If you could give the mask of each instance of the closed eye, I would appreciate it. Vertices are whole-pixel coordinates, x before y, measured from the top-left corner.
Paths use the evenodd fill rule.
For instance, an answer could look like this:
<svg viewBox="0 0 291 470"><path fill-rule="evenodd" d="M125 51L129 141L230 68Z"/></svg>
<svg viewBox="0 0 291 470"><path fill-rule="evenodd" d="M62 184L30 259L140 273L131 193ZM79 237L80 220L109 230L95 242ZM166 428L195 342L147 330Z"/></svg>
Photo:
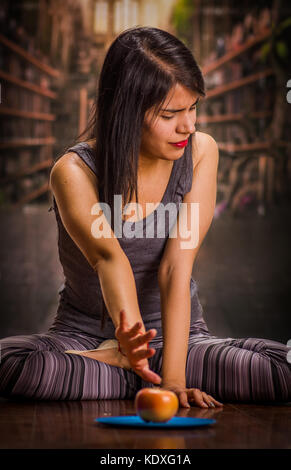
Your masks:
<svg viewBox="0 0 291 470"><path fill-rule="evenodd" d="M173 118L174 116L169 117L167 116L161 116L163 119L167 119L168 120ZM196 106L192 108L189 110L192 111L196 109Z"/></svg>

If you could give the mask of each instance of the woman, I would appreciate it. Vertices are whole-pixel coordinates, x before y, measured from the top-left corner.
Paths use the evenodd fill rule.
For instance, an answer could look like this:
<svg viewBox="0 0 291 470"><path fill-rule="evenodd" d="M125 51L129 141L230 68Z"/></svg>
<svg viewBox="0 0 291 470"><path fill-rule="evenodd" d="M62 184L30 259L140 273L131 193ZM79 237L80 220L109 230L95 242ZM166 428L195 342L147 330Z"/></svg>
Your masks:
<svg viewBox="0 0 291 470"><path fill-rule="evenodd" d="M116 38L107 52L100 78L94 113L86 131L86 139L69 148L54 164L50 176L54 210L58 226L58 246L65 279L55 320L47 333L9 337L1 340L0 395L50 400L113 399L133 398L140 388L152 386L164 387L177 393L181 407L189 407L190 403L199 407L224 406L217 400L256 402L271 401L289 401L291 394L290 366L285 359L289 348L279 342L253 338L219 338L211 335L204 320L196 283L191 277L194 260L211 223L215 207L218 158L217 144L209 135L195 131L196 109L199 98L205 96L203 76L191 53L182 42L167 32L156 28L140 27L126 30ZM141 204L129 220L125 203ZM197 242L184 245L197 229L199 237ZM120 213L115 198L121 196ZM199 217L194 209L199 203Z"/></svg>

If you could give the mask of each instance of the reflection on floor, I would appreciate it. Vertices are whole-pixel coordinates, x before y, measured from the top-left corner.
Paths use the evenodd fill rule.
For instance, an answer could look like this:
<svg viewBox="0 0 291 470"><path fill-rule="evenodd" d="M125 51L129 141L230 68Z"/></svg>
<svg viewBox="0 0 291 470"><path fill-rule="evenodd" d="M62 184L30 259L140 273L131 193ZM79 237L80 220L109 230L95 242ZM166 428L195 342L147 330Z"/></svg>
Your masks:
<svg viewBox="0 0 291 470"><path fill-rule="evenodd" d="M134 400L60 401L51 402L10 400L2 398L0 402L0 448L5 449L117 449L275 449L283 449L290 448L291 403L287 404L276 403L272 404L248 404L224 403L224 408L209 409L205 410L195 406L190 409L180 408L176 416L215 419L216 423L206 427L187 429L175 429L167 430L111 427L94 422L96 417L110 416L135 415Z"/></svg>

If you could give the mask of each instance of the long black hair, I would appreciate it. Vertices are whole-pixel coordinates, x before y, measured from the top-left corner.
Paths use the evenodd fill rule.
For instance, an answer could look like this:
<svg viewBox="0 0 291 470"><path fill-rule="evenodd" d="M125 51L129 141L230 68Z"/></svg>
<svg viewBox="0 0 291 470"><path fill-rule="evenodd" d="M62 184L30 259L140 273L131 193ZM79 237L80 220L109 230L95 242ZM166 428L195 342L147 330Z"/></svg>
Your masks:
<svg viewBox="0 0 291 470"><path fill-rule="evenodd" d="M114 222L114 194L121 194L123 206L132 200L134 194L138 204L137 176L142 127L146 111L153 107L153 119L157 116L164 103L169 91L178 83L203 97L206 93L202 74L190 50L177 38L168 32L154 27L142 27L138 26L125 30L113 41L106 54L100 75L98 88L91 112L91 117L85 130L77 136L77 140L93 140L94 144L93 148L97 172L99 200L110 205L112 213L111 221ZM107 311L103 300L102 329Z"/></svg>

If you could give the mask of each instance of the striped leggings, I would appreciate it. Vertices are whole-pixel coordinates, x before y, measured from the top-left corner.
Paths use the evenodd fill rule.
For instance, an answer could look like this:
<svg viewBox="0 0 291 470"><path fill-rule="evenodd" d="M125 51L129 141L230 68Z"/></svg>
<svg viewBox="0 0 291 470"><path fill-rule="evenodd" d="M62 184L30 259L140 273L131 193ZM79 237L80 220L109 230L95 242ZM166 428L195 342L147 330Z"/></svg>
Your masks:
<svg viewBox="0 0 291 470"><path fill-rule="evenodd" d="M0 397L18 397L37 400L83 400L106 399L132 399L140 388L155 386L144 381L132 371L111 365L84 356L63 353L68 349L82 350L97 348L102 341L81 333L62 331L50 331L46 333L12 336L0 340ZM200 334L196 334L189 337L186 371L186 388L198 388L222 402L243 402L247 403L286 402L291 401L291 364L287 362L287 354L291 348L281 343L272 340L253 338L227 338L221 339L215 336ZM150 345L156 349L155 355L149 359L150 368L161 375L162 360L162 342L154 341Z"/></svg>

